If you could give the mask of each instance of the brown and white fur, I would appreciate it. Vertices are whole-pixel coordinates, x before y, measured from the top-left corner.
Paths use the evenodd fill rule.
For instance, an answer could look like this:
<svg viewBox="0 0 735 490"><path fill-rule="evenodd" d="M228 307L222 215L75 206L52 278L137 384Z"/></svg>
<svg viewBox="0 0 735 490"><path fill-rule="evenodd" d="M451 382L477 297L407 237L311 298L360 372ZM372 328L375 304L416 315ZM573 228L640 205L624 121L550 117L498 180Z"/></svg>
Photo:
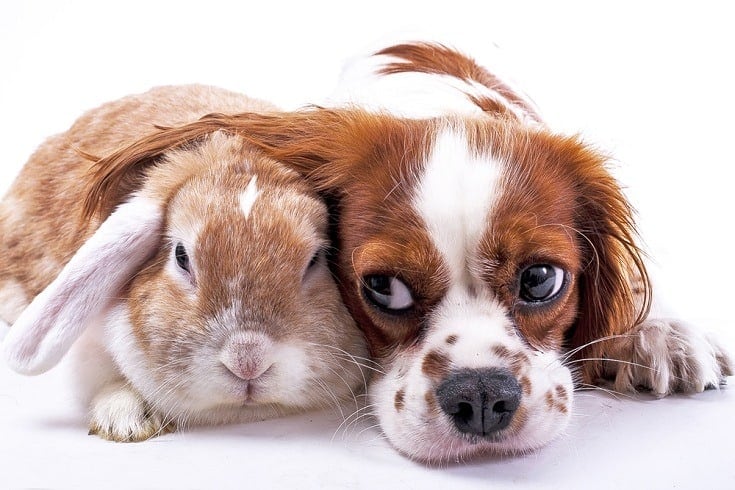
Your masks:
<svg viewBox="0 0 735 490"><path fill-rule="evenodd" d="M569 423L575 387L612 380L616 390L648 389L661 396L675 392L696 392L718 385L733 372L733 361L715 340L677 320L659 316L650 308L652 291L636 235L631 207L606 168L606 157L574 136L559 135L545 126L529 101L467 57L438 45L413 44L390 47L368 60L366 74L380 81L378 93L345 89L347 106L274 114L212 115L190 125L162 132L109 158L108 168L126 168L137 159L154 157L171 143L194 140L217 129L243 136L271 156L302 172L328 199L333 217L334 268L346 305L364 332L372 355L382 368L369 387L370 404L386 436L399 451L420 461L441 462L487 453L516 453L538 448L562 433ZM448 92L447 103L435 103L432 87L449 82L437 97ZM392 96L385 95L391 77L399 77Z"/></svg>
<svg viewBox="0 0 735 490"><path fill-rule="evenodd" d="M213 111L274 111L272 105L209 86L162 87L104 105L83 115L67 132L48 139L30 158L0 206L0 318L12 326L3 345L10 367L25 374L38 374L54 366L69 349L80 393L90 410L90 431L115 441L140 441L177 426L255 420L328 405L353 397L365 381L359 361L367 354L364 339L342 303L324 256L328 243L326 206L300 175L267 157L234 134L212 133L182 148L173 148L111 178L86 155L106 155L157 130L155 126L184 124Z"/></svg>

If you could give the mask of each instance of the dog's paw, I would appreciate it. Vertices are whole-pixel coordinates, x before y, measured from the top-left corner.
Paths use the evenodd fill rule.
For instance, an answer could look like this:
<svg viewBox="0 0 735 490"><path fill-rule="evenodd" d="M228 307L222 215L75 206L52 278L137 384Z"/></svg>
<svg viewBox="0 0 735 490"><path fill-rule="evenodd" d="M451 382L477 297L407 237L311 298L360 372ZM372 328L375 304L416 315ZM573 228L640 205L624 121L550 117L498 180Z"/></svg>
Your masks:
<svg viewBox="0 0 735 490"><path fill-rule="evenodd" d="M146 403L137 392L127 385L123 384L116 384L103 390L92 400L89 428L89 435L95 434L105 439L117 442L138 442L146 440L158 435L172 431L174 428L172 424L165 424L162 415L150 409Z"/></svg>
<svg viewBox="0 0 735 490"><path fill-rule="evenodd" d="M715 338L674 319L649 318L626 334L614 340L607 356L607 371L614 373L614 388L618 391L650 390L654 395L661 397L676 392L685 393L700 392L709 388L715 388L724 383L727 376L733 375L735 365L732 359Z"/></svg>

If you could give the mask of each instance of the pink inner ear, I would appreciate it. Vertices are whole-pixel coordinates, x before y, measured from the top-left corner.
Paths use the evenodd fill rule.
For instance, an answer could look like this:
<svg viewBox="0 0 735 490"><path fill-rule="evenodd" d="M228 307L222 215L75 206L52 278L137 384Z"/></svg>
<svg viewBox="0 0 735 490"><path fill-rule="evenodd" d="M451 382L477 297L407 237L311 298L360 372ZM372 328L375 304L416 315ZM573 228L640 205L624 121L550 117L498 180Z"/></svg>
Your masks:
<svg viewBox="0 0 735 490"><path fill-rule="evenodd" d="M56 279L41 292L22 313L10 330L4 342L4 352L11 369L24 374L39 374L55 366L89 324L117 298L122 287L153 252L159 241L162 214L159 203L144 197L135 197L119 207L82 246L61 271Z"/></svg>

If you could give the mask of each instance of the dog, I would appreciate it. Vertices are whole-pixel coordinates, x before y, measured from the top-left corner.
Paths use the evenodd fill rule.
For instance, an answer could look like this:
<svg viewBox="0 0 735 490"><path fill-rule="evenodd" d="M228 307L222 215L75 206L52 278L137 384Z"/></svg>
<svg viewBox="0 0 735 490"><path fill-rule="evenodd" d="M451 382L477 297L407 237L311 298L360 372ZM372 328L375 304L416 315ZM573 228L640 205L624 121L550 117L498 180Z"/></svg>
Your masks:
<svg viewBox="0 0 735 490"><path fill-rule="evenodd" d="M539 448L561 434L570 422L575 386L611 383L616 391L649 390L657 396L715 388L733 373L733 360L715 339L675 318L659 314L637 235L632 209L606 165L607 157L574 136L561 135L546 127L530 99L468 57L442 45L411 42L386 48L356 65L358 90L344 88L330 106L278 114L213 114L187 126L166 129L107 158L99 170L108 174L104 185L115 186L116 176L153 159L172 144L184 144L217 130L238 133L269 155L299 171L328 199L333 220L333 268L346 304L367 338L371 354L380 367L369 386L369 402L388 440L405 456L431 464L488 454L517 454Z"/></svg>

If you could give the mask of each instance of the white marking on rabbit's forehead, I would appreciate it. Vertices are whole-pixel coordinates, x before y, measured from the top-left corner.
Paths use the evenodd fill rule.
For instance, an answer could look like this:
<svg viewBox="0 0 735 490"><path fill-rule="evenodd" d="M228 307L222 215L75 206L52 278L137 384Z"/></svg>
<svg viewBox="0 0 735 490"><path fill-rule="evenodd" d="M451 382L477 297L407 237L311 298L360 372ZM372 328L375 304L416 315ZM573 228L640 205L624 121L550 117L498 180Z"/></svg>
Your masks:
<svg viewBox="0 0 735 490"><path fill-rule="evenodd" d="M240 207L246 219L249 217L253 207L256 200L260 194L260 192L257 186L257 175L254 175L249 182L245 191L241 193L239 199Z"/></svg>
<svg viewBox="0 0 735 490"><path fill-rule="evenodd" d="M433 244L443 257L452 275L452 283L466 283L470 272L469 268L476 252L480 239L487 228L492 210L501 191L501 181L502 163L490 157L472 155L466 136L459 130L447 129L439 135L419 181L413 200L413 205L425 223Z"/></svg>

